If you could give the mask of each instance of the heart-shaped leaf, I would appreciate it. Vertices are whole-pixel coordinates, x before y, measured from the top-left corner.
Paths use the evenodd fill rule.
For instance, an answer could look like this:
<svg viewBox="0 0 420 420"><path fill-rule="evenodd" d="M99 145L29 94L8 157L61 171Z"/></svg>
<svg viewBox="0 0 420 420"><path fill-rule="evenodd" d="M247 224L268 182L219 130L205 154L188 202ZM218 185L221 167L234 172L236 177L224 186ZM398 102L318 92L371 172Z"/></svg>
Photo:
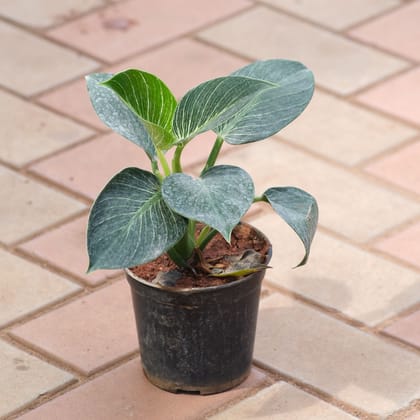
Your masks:
<svg viewBox="0 0 420 420"><path fill-rule="evenodd" d="M154 158L156 154L155 148L151 139L143 124L135 113L110 89L101 84L112 77L112 74L100 73L86 75L87 86L92 104L98 116L105 124L116 132L144 149L150 158Z"/></svg>
<svg viewBox="0 0 420 420"><path fill-rule="evenodd" d="M172 132L172 122L173 116L177 103L175 98L167 86L157 77L149 73L134 69L130 69L114 75L112 78L103 83L103 85L113 90L120 98L140 119L156 147L166 151L174 144L175 138Z"/></svg>
<svg viewBox="0 0 420 420"><path fill-rule="evenodd" d="M285 60L268 60L254 63L243 68L229 76L215 79L201 84L188 92L181 100L175 112L173 126L175 134L180 142L208 130L213 130L226 141L232 144L241 144L264 139L276 133L296 118L305 108L312 97L314 86L313 74L301 63Z"/></svg>
<svg viewBox="0 0 420 420"><path fill-rule="evenodd" d="M303 243L305 248L305 256L298 266L302 266L306 263L309 256L310 248L316 230L318 219L318 208L316 200L308 193L298 188L292 187L275 187L267 190L262 196L270 203L273 208L297 234Z"/></svg>
<svg viewBox="0 0 420 420"><path fill-rule="evenodd" d="M181 216L173 212L166 204L162 198L159 180L151 173L137 168L127 168L122 171L112 178L97 198L91 210L88 226L88 249L90 260L89 271L101 268L125 268L150 261L156 258L173 246L181 239L187 229L187 221Z"/></svg>
<svg viewBox="0 0 420 420"><path fill-rule="evenodd" d="M230 241L230 236L233 229L239 222L241 218L251 205L254 195L254 186L251 178L244 170L238 167L226 165L219 165L211 168L203 174L198 179L182 173L176 173L164 179L162 186L162 194L163 198L170 208L184 217L202 222L219 231L227 241Z"/></svg>

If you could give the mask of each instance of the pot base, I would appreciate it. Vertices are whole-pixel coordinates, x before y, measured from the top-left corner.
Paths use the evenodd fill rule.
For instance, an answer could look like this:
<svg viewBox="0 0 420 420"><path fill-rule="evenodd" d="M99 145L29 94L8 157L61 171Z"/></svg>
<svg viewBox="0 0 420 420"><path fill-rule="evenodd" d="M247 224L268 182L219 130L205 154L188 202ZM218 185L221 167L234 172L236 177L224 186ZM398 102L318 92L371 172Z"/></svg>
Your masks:
<svg viewBox="0 0 420 420"><path fill-rule="evenodd" d="M176 384L170 381L165 381L159 378L149 375L143 367L143 371L147 379L154 385L166 391L174 393L191 393L203 395L207 395L219 393L226 391L237 386L246 380L250 374L250 370L241 376L231 381L211 386L190 386L187 384Z"/></svg>

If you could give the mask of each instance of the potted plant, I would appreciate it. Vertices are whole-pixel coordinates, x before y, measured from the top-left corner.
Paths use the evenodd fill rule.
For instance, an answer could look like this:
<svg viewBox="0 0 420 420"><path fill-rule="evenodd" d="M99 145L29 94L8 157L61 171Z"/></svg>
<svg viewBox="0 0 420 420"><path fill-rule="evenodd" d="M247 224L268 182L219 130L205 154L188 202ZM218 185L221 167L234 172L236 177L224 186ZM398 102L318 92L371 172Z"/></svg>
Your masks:
<svg viewBox="0 0 420 420"><path fill-rule="evenodd" d="M204 82L191 90L178 102L165 84L155 76L143 71L131 69L115 74L98 73L87 76L87 86L93 106L103 122L115 131L144 149L151 162L151 171L130 167L115 175L100 193L91 210L87 236L90 265L88 270L124 268L131 287L138 332L142 363L146 375L153 384L170 391L192 391L204 394L223 391L243 381L250 372L261 283L271 255L271 246L267 238L252 226L241 223L241 219L254 202L267 202L299 236L305 246L305 255L299 266L306 263L317 223L318 211L316 200L309 194L295 187L273 187L255 197L253 180L242 168L229 165L215 165L224 140L234 146L261 140L273 135L293 120L305 109L313 94L314 84L312 73L302 64L294 61L274 59L254 62L229 75ZM183 150L197 135L210 130L215 133L215 143L198 178L183 172L181 160ZM173 154L169 163L168 153L172 148Z"/></svg>

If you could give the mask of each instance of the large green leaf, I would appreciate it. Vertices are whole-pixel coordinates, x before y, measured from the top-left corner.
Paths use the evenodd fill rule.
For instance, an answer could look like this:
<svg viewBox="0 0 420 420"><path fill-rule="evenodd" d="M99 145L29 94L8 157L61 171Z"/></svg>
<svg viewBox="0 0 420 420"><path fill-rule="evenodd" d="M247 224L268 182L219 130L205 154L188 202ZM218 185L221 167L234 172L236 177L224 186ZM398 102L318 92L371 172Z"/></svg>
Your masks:
<svg viewBox="0 0 420 420"><path fill-rule="evenodd" d="M173 125L174 131L179 141L190 138L204 131L213 130L226 141L232 144L241 144L256 141L269 137L291 122L305 109L313 94L314 84L312 72L301 63L285 60L269 60L256 62L243 68L228 76L215 79L201 84L187 93L181 100L175 112Z"/></svg>
<svg viewBox="0 0 420 420"><path fill-rule="evenodd" d="M108 126L116 132L144 149L151 158L155 157L156 153L155 148L151 139L143 124L135 113L110 89L101 84L112 77L112 74L102 73L97 73L86 76L87 87L93 107L101 120Z"/></svg>
<svg viewBox="0 0 420 420"><path fill-rule="evenodd" d="M219 231L227 241L230 241L230 236L233 229L239 222L241 218L251 205L254 195L254 186L251 178L243 169L234 166L220 165L211 168L197 179L182 173L176 173L164 179L162 186L162 197L171 209L185 217L202 222Z"/></svg>
<svg viewBox="0 0 420 420"><path fill-rule="evenodd" d="M129 108L133 110L143 123L155 146L163 150L168 150L175 141L175 138L172 132L172 121L177 102L175 98L167 86L157 77L149 73L134 69L130 69L114 75L112 78L103 83L103 85L113 90Z"/></svg>
<svg viewBox="0 0 420 420"><path fill-rule="evenodd" d="M187 221L181 216L173 212L165 203L162 198L159 180L149 172L134 168L127 168L122 171L112 178L100 194L94 204L90 214L88 226L88 249L90 260L89 271L101 268L124 268L147 262L156 258L166 251L182 238L187 226Z"/></svg>
<svg viewBox="0 0 420 420"><path fill-rule="evenodd" d="M316 201L313 196L298 188L292 187L275 187L267 190L262 196L270 203L273 208L297 234L304 244L305 250L305 256L298 266L304 265L309 257L310 247L316 230L318 219L318 207Z"/></svg>

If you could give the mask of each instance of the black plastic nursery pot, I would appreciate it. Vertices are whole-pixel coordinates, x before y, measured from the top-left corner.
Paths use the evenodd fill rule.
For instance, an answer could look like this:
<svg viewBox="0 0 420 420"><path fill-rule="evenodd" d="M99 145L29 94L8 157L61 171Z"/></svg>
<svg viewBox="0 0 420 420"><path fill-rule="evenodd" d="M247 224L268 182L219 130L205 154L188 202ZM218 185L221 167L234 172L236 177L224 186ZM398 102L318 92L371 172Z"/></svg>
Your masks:
<svg viewBox="0 0 420 420"><path fill-rule="evenodd" d="M164 289L140 278L127 269L126 275L131 287L142 363L145 374L154 385L171 392L185 391L210 394L224 391L237 385L244 381L250 373L253 353L261 284L266 270L260 271L223 285L188 289ZM271 257L271 243L266 259L267 264ZM252 228L260 235L269 243L266 237L256 229Z"/></svg>

